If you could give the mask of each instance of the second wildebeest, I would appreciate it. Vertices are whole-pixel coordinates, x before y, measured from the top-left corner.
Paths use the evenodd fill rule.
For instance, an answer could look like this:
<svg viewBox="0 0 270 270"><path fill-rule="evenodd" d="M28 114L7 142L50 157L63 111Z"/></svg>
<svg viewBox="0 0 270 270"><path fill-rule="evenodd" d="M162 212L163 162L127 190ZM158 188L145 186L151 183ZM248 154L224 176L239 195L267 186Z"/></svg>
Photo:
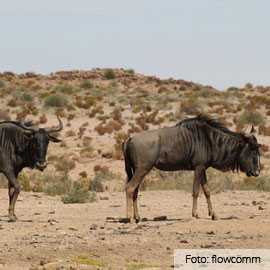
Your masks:
<svg viewBox="0 0 270 270"><path fill-rule="evenodd" d="M23 168L28 167L32 169L35 168L42 171L47 167L46 156L49 141L56 142L60 142L62 141L49 134L52 132L60 131L63 127L62 121L58 118L59 122L59 127L53 128L55 127L40 128L31 122L25 122L24 120L20 122L16 121L10 121L0 122L0 171L8 178L9 198L9 205L8 214L10 221L14 221L17 219L15 213L15 204L20 191L20 186L17 180L18 174Z"/></svg>
<svg viewBox="0 0 270 270"><path fill-rule="evenodd" d="M239 170L246 173L247 176L258 176L260 172L260 162L259 145L255 136L253 127L249 133L237 132L232 132L221 123L207 114L201 114L196 117L182 121L175 126L149 131L145 131L133 135L124 141L123 146L123 150L125 158L125 167L128 178L126 189L127 217L131 222L140 221L140 217L138 212L137 199L139 186L146 174L154 167L160 170L166 171L189 170L194 170L193 193L193 201L192 216L199 218L197 211L197 200L199 193L200 184L207 200L209 215L214 219L218 218L213 209L210 198L210 190L207 183L206 172L207 168L212 167L221 171ZM132 203L133 202L134 213L132 216Z"/></svg>

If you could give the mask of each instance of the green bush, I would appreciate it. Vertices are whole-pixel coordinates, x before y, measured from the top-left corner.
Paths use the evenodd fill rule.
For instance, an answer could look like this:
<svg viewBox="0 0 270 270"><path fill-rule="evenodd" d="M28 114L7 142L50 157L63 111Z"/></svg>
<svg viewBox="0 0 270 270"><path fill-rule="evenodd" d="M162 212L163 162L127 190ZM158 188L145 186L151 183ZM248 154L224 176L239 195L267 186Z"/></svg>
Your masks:
<svg viewBox="0 0 270 270"><path fill-rule="evenodd" d="M253 89L253 84L251 83L246 83L245 88L251 89L252 87Z"/></svg>
<svg viewBox="0 0 270 270"><path fill-rule="evenodd" d="M238 90L238 88L233 86L230 87L226 90L229 91L234 91Z"/></svg>
<svg viewBox="0 0 270 270"><path fill-rule="evenodd" d="M99 192L103 192L104 190L102 183L101 183L104 179L104 173L100 172L97 172L93 180L94 181L90 181L89 190L92 191Z"/></svg>
<svg viewBox="0 0 270 270"><path fill-rule="evenodd" d="M81 82L80 87L83 88L91 89L95 87L94 86L90 81L86 80L85 80Z"/></svg>
<svg viewBox="0 0 270 270"><path fill-rule="evenodd" d="M28 102L32 102L34 98L33 97L32 95L27 92L25 92L21 95L20 99L23 101Z"/></svg>
<svg viewBox="0 0 270 270"><path fill-rule="evenodd" d="M128 69L127 72L131 74L135 74L135 73L134 69Z"/></svg>
<svg viewBox="0 0 270 270"><path fill-rule="evenodd" d="M201 85L197 84L195 84L192 88L193 91L197 92L201 90Z"/></svg>
<svg viewBox="0 0 270 270"><path fill-rule="evenodd" d="M5 81L2 79L0 79L0 88L5 88L6 86Z"/></svg>
<svg viewBox="0 0 270 270"><path fill-rule="evenodd" d="M254 178L256 177L251 177L245 178L240 188L240 189L247 190L257 190L266 191L270 191L270 178L269 176L261 175L261 176Z"/></svg>
<svg viewBox="0 0 270 270"><path fill-rule="evenodd" d="M46 98L44 103L46 107L63 107L67 105L68 103L68 101L66 97L61 95L55 94L51 94L53 95L50 95Z"/></svg>
<svg viewBox="0 0 270 270"><path fill-rule="evenodd" d="M75 182L73 182L73 184L72 188L67 195L63 196L62 197L61 199L64 204L76 203L80 203L93 202L97 200L96 195L93 191L91 194L88 190L83 187L83 183Z"/></svg>
<svg viewBox="0 0 270 270"><path fill-rule="evenodd" d="M210 98L217 95L218 94L216 90L209 88L204 88L200 90L198 94L198 96L205 98Z"/></svg>
<svg viewBox="0 0 270 270"><path fill-rule="evenodd" d="M72 188L72 182L69 178L68 180L63 180L65 181L59 180L54 182L48 183L47 187L45 189L45 193L51 196L61 195L68 194Z"/></svg>
<svg viewBox="0 0 270 270"><path fill-rule="evenodd" d="M260 123L265 123L265 119L263 115L259 112L252 110L247 110L238 115L236 119L237 123L249 124L253 124L256 125Z"/></svg>
<svg viewBox="0 0 270 270"><path fill-rule="evenodd" d="M105 69L104 74L105 78L108 79L114 79L115 78L115 74L114 70L109 68L110 69Z"/></svg>
<svg viewBox="0 0 270 270"><path fill-rule="evenodd" d="M70 95L73 93L73 87L69 85L57 85L54 89L55 91L60 92L65 94Z"/></svg>

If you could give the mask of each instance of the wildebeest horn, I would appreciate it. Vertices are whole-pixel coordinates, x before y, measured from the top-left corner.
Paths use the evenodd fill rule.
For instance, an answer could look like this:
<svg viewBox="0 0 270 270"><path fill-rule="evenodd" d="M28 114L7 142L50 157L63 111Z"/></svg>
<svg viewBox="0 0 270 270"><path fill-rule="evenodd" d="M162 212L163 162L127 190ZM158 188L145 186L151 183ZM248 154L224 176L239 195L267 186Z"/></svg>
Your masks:
<svg viewBox="0 0 270 270"><path fill-rule="evenodd" d="M23 118L20 122L22 128L26 130L28 130L34 132L38 131L38 127L36 125L26 126L25 123L25 118ZM30 123L32 123L31 121Z"/></svg>
<svg viewBox="0 0 270 270"><path fill-rule="evenodd" d="M56 127L49 127L45 128L45 131L49 133L51 132L55 132L60 131L62 130L63 126L62 122L59 117L57 117L59 122L59 127L55 128Z"/></svg>
<svg viewBox="0 0 270 270"><path fill-rule="evenodd" d="M241 133L245 133L248 127L248 125L247 125L242 129Z"/></svg>

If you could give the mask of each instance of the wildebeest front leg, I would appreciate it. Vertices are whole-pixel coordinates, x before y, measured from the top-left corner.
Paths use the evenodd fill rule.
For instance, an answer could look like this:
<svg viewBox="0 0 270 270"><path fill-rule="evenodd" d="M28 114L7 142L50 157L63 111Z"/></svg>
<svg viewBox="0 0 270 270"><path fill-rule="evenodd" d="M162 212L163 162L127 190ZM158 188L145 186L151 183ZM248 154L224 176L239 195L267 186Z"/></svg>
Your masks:
<svg viewBox="0 0 270 270"><path fill-rule="evenodd" d="M8 216L10 221L16 221L17 219L16 215L15 214L15 204L18 196L20 192L20 186L16 178L17 176L16 174L16 176L12 173L5 173L6 177L8 178L9 184L9 203Z"/></svg>
<svg viewBox="0 0 270 270"><path fill-rule="evenodd" d="M192 216L198 219L200 218L200 217L197 212L197 202L200 189L200 179L201 171L199 170L195 170L194 173L193 190L193 203L192 212Z"/></svg>
<svg viewBox="0 0 270 270"><path fill-rule="evenodd" d="M218 217L213 210L213 209L210 197L210 189L207 183L207 180L205 171L203 171L201 178L201 185L205 196L207 201L209 213L209 216L213 216L212 217L213 220L217 220L218 218Z"/></svg>

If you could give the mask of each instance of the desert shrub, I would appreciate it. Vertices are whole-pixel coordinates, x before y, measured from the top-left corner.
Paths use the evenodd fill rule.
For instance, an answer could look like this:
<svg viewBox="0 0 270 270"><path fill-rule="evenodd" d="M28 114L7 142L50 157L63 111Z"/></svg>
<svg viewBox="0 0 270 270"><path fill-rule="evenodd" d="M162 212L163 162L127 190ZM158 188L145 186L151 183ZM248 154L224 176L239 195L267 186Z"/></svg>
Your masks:
<svg viewBox="0 0 270 270"><path fill-rule="evenodd" d="M6 86L5 81L2 79L0 79L0 88L5 88Z"/></svg>
<svg viewBox="0 0 270 270"><path fill-rule="evenodd" d="M238 88L233 86L230 87L226 90L229 91L234 91L238 90Z"/></svg>
<svg viewBox="0 0 270 270"><path fill-rule="evenodd" d="M180 85L179 90L182 91L186 91L187 89L188 88L184 85Z"/></svg>
<svg viewBox="0 0 270 270"><path fill-rule="evenodd" d="M252 124L256 125L260 123L264 123L265 122L265 118L264 117L260 112L253 110L246 110L236 117L236 122L241 123L248 124Z"/></svg>
<svg viewBox="0 0 270 270"><path fill-rule="evenodd" d="M8 189L8 181L6 177L1 173L0 174L0 188L6 189L7 187Z"/></svg>
<svg viewBox="0 0 270 270"><path fill-rule="evenodd" d="M135 74L135 70L133 69L128 69L127 72L131 74Z"/></svg>
<svg viewBox="0 0 270 270"><path fill-rule="evenodd" d="M181 102L180 107L180 112L182 112L191 115L197 115L200 111L200 105L198 101L199 100L195 98L191 98L185 101Z"/></svg>
<svg viewBox="0 0 270 270"><path fill-rule="evenodd" d="M89 80L85 80L81 82L80 87L90 89L94 88L94 86Z"/></svg>
<svg viewBox="0 0 270 270"><path fill-rule="evenodd" d="M72 130L68 130L67 132L66 130L65 136L67 137L71 137L76 135L76 133Z"/></svg>
<svg viewBox="0 0 270 270"><path fill-rule="evenodd" d="M32 95L27 92L25 92L21 95L20 100L27 102L32 102L34 99Z"/></svg>
<svg viewBox="0 0 270 270"><path fill-rule="evenodd" d="M115 73L113 69L109 68L107 69L105 69L104 74L104 75L106 79L114 79L115 77Z"/></svg>
<svg viewBox="0 0 270 270"><path fill-rule="evenodd" d="M31 186L29 178L25 175L25 174L21 173L17 176L19 177L17 178L20 185L21 186L21 190L26 191L31 191Z"/></svg>
<svg viewBox="0 0 270 270"><path fill-rule="evenodd" d="M67 105L68 103L68 101L66 97L62 95L55 94L51 94L53 95L50 95L46 98L44 103L46 107L63 107Z"/></svg>
<svg viewBox="0 0 270 270"><path fill-rule="evenodd" d="M198 92L200 91L202 87L200 86L202 85L196 84L192 87L192 89L193 91Z"/></svg>
<svg viewBox="0 0 270 270"><path fill-rule="evenodd" d="M245 178L243 182L240 187L240 189L249 190L257 190L266 191L270 191L270 177L265 175L262 175L258 177L249 177Z"/></svg>
<svg viewBox="0 0 270 270"><path fill-rule="evenodd" d="M199 97L208 98L210 98L217 95L218 94L217 91L211 88L204 88L200 90L198 94Z"/></svg>
<svg viewBox="0 0 270 270"><path fill-rule="evenodd" d="M42 114L39 119L39 123L41 124L45 124L47 122L47 118L45 114Z"/></svg>
<svg viewBox="0 0 270 270"><path fill-rule="evenodd" d="M69 95L73 94L73 92L74 90L72 86L70 85L64 84L66 85L57 85L54 89L54 91L63 93Z"/></svg>
<svg viewBox="0 0 270 270"><path fill-rule="evenodd" d="M84 188L83 183L77 182L73 182L71 190L69 191L67 195L62 196L62 198L61 199L64 204L76 203L80 203L93 202L97 200L96 195L94 192L90 192L86 189Z"/></svg>
<svg viewBox="0 0 270 270"><path fill-rule="evenodd" d="M95 175L93 180L90 180L89 186L89 190L92 191L99 192L103 192L104 190L104 188L102 184L103 177L102 172L97 172Z"/></svg>
<svg viewBox="0 0 270 270"><path fill-rule="evenodd" d="M253 88L253 84L251 83L247 83L244 85L246 86L244 87L249 89Z"/></svg>
<svg viewBox="0 0 270 270"><path fill-rule="evenodd" d="M90 146L89 147L85 147L80 151L80 155L87 153L91 153L95 150Z"/></svg>
<svg viewBox="0 0 270 270"><path fill-rule="evenodd" d="M75 163L74 161L69 159L70 158L61 158L63 159L58 159L55 165L56 171L58 171L62 173L63 174L63 178L66 179L68 178L68 174L71 170L75 168Z"/></svg>
<svg viewBox="0 0 270 270"><path fill-rule="evenodd" d="M9 114L7 110L0 109L0 120L10 120Z"/></svg>
<svg viewBox="0 0 270 270"><path fill-rule="evenodd" d="M12 107L16 107L17 105L16 99L13 98L9 100L7 104L8 106Z"/></svg>
<svg viewBox="0 0 270 270"><path fill-rule="evenodd" d="M51 196L61 195L68 194L71 189L72 185L72 181L69 179L65 179L67 180L60 180L48 183L45 189L45 193Z"/></svg>

